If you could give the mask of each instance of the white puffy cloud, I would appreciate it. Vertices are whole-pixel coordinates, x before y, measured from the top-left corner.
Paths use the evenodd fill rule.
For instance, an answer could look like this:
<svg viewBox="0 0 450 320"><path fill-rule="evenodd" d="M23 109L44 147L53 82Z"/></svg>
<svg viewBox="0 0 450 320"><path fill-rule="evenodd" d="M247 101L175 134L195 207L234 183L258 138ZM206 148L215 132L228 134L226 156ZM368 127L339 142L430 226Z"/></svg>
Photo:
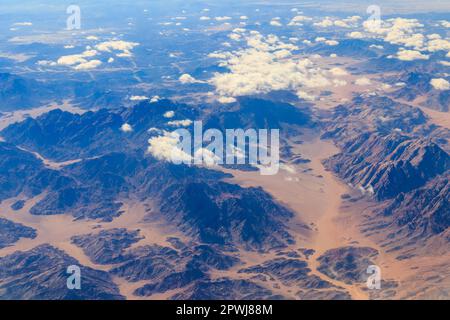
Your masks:
<svg viewBox="0 0 450 320"><path fill-rule="evenodd" d="M336 20L335 22L334 20L334 25L342 28L350 28L350 26L346 21L342 20Z"/></svg>
<svg viewBox="0 0 450 320"><path fill-rule="evenodd" d="M62 56L57 60L56 65L69 66L76 70L86 70L93 69L101 65L103 63L98 59L88 61L88 58L91 58L97 55L99 53L95 50L87 50L80 54L76 54L72 55Z"/></svg>
<svg viewBox="0 0 450 320"><path fill-rule="evenodd" d="M215 87L217 95L226 98L265 93L277 90L291 90L296 91L300 90L305 91L312 88L321 88L333 84L328 78L329 74L315 65L310 59L302 59L295 55L299 48L291 43L284 43L277 36L273 35L263 36L259 32L253 31L246 35L246 39L248 47L243 49L231 52L223 53L220 65L231 71L224 73L217 73L210 79L209 83Z"/></svg>
<svg viewBox="0 0 450 320"><path fill-rule="evenodd" d="M184 74L179 77L179 81L183 84L189 84L198 83L199 81L195 79L195 78L188 74Z"/></svg>
<svg viewBox="0 0 450 320"><path fill-rule="evenodd" d="M236 41L240 41L241 39L241 35L240 35L236 33L232 33L227 36L232 40Z"/></svg>
<svg viewBox="0 0 450 320"><path fill-rule="evenodd" d="M435 78L430 81L430 84L437 90L450 90L450 83L446 80L442 78Z"/></svg>
<svg viewBox="0 0 450 320"><path fill-rule="evenodd" d="M97 44L93 50L89 45L83 53L77 54L62 56L56 61L55 65L69 66L76 70L86 70L95 69L103 63L98 59L94 59L92 60L88 59L98 55L102 52L106 52L119 51L117 54L118 57L128 57L132 55L131 50L139 44L133 42L119 41L108 41ZM114 62L114 58L110 57L108 60L108 64ZM86 38L94 39L92 36Z"/></svg>
<svg viewBox="0 0 450 320"><path fill-rule="evenodd" d="M131 52L135 47L139 45L139 43L133 42L129 42L121 40L114 40L112 41L108 41L97 44L95 47L98 51L107 52L118 51L120 52L116 55L119 57L128 57L133 56Z"/></svg>
<svg viewBox="0 0 450 320"><path fill-rule="evenodd" d="M337 87L343 86L347 85L347 81L339 79L333 79L332 81L334 86Z"/></svg>
<svg viewBox="0 0 450 320"><path fill-rule="evenodd" d="M277 59L281 59L289 57L292 55L291 51L284 49L276 51L273 53L274 55Z"/></svg>
<svg viewBox="0 0 450 320"><path fill-rule="evenodd" d="M14 26L31 26L34 24L31 22L17 22L12 25Z"/></svg>
<svg viewBox="0 0 450 320"><path fill-rule="evenodd" d="M128 132L132 132L133 130L131 125L127 123L124 123L121 127L120 129L121 131L126 133Z"/></svg>
<svg viewBox="0 0 450 320"><path fill-rule="evenodd" d="M217 21L224 21L231 20L232 18L228 16L220 16L213 18Z"/></svg>
<svg viewBox="0 0 450 320"><path fill-rule="evenodd" d="M160 136L153 137L148 140L149 146L147 151L157 159L170 162L172 161L189 162L192 160L192 156L177 147L180 140L180 136L175 132L164 132L164 135Z"/></svg>
<svg viewBox="0 0 450 320"><path fill-rule="evenodd" d="M446 28L450 28L450 22L448 21L444 21L446 20L442 21L441 20L441 25Z"/></svg>
<svg viewBox="0 0 450 320"><path fill-rule="evenodd" d="M103 63L99 60L93 59L95 60L92 60L82 63L79 64L74 67L75 70L89 70L94 69L101 65Z"/></svg>
<svg viewBox="0 0 450 320"><path fill-rule="evenodd" d="M361 16L353 15L355 16L346 17L348 18L344 19L344 21L353 23L357 23L358 21L362 19L362 17Z"/></svg>
<svg viewBox="0 0 450 320"><path fill-rule="evenodd" d="M417 50L421 50L424 46L427 38L422 34L416 31L424 26L417 19L395 18L386 21L376 20L368 20L363 23L366 30L371 33L379 35L383 38L383 40L392 44L401 45L414 48Z"/></svg>
<svg viewBox="0 0 450 320"><path fill-rule="evenodd" d="M203 21L207 21L212 19L211 18L207 16L201 16L199 19L199 20Z"/></svg>
<svg viewBox="0 0 450 320"><path fill-rule="evenodd" d="M209 59L210 58L219 59L225 59L230 56L226 53L215 52L208 54Z"/></svg>
<svg viewBox="0 0 450 320"><path fill-rule="evenodd" d="M277 20L271 20L270 23L271 27L272 26L280 27L283 26L281 22Z"/></svg>
<svg viewBox="0 0 450 320"><path fill-rule="evenodd" d="M363 33L356 31L349 33L347 36L351 38L358 39L364 38L365 37Z"/></svg>
<svg viewBox="0 0 450 320"><path fill-rule="evenodd" d="M242 15L244 16L240 16L240 19L243 20L248 20L248 16Z"/></svg>
<svg viewBox="0 0 450 320"><path fill-rule="evenodd" d="M431 51L429 52L434 52L442 50L445 51L449 51L450 49L450 41L442 39L436 38L429 40L425 50Z"/></svg>
<svg viewBox="0 0 450 320"><path fill-rule="evenodd" d="M221 159L213 152L210 150L203 148L201 148L195 152L195 157L201 159L202 159L202 164L207 165L205 166L211 167L215 166L220 163Z"/></svg>
<svg viewBox="0 0 450 320"><path fill-rule="evenodd" d="M300 90L298 91L297 92L297 96L302 99L308 101L314 101L316 99L315 96L312 95L304 91Z"/></svg>
<svg viewBox="0 0 450 320"><path fill-rule="evenodd" d="M334 67L330 69L330 73L335 76L347 76L349 73L345 70L341 68L337 67Z"/></svg>
<svg viewBox="0 0 450 320"><path fill-rule="evenodd" d="M322 37L317 37L315 40L315 42L322 42L330 46L334 46L339 44L339 42L334 40L327 40L326 38Z"/></svg>
<svg viewBox="0 0 450 320"><path fill-rule="evenodd" d="M313 25L317 27L325 28L330 27L334 25L334 22L328 17L326 17L326 18L319 22L314 23Z"/></svg>
<svg viewBox="0 0 450 320"><path fill-rule="evenodd" d="M173 118L175 114L175 112L173 111L166 111L168 112L164 113L163 117L168 118Z"/></svg>
<svg viewBox="0 0 450 320"><path fill-rule="evenodd" d="M231 97L222 97L224 96L217 98L218 102L219 102L223 104L227 104L234 103L237 101L235 98Z"/></svg>
<svg viewBox="0 0 450 320"><path fill-rule="evenodd" d="M383 83L381 86L382 89L384 90L388 90L392 88L393 87L389 84L387 84Z"/></svg>
<svg viewBox="0 0 450 320"><path fill-rule="evenodd" d="M72 55L62 56L57 60L57 64L59 65L72 66L78 64L85 63L87 62L86 57L82 54L78 54L76 55Z"/></svg>
<svg viewBox="0 0 450 320"><path fill-rule="evenodd" d="M298 16L293 17L289 23L288 22L288 26L302 26L302 22L312 21L312 18L306 16L300 15L296 15Z"/></svg>
<svg viewBox="0 0 450 320"><path fill-rule="evenodd" d="M371 81L370 79L366 77L361 77L363 78L359 78L355 80L355 84L359 86L366 86L371 85Z"/></svg>
<svg viewBox="0 0 450 320"><path fill-rule="evenodd" d="M242 33L246 32L246 29L244 28L237 28L233 29L233 32L238 33Z"/></svg>
<svg viewBox="0 0 450 320"><path fill-rule="evenodd" d="M435 34L431 34L427 35L427 38L431 40L437 39L441 39L441 36L439 34L433 33Z"/></svg>
<svg viewBox="0 0 450 320"><path fill-rule="evenodd" d="M150 99L146 96L145 96L134 95L130 97L130 101L141 101L148 100Z"/></svg>
<svg viewBox="0 0 450 320"><path fill-rule="evenodd" d="M96 36L90 35L92 36L87 36L86 39L91 41L95 41L100 39Z"/></svg>
<svg viewBox="0 0 450 320"><path fill-rule="evenodd" d="M326 44L330 46L335 46L339 44L339 42L335 40L326 40L325 43Z"/></svg>
<svg viewBox="0 0 450 320"><path fill-rule="evenodd" d="M169 126L178 127L186 127L191 125L192 124L192 120L188 119L184 119L186 120L181 120L169 121L168 124Z"/></svg>
<svg viewBox="0 0 450 320"><path fill-rule="evenodd" d="M402 49L397 52L396 57L398 59L404 61L423 60L427 60L429 59L429 55L424 54L419 51L413 50L408 50Z"/></svg>

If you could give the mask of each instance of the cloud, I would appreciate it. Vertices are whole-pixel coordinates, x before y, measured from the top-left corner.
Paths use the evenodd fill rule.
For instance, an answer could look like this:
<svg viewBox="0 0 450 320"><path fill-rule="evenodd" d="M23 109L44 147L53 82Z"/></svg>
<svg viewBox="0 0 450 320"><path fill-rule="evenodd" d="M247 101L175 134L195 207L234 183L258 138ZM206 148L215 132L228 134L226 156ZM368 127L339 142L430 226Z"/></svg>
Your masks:
<svg viewBox="0 0 450 320"><path fill-rule="evenodd" d="M397 53L396 58L403 61L423 60L428 60L429 58L429 56L425 54L423 54L419 51L414 50L410 50L400 49Z"/></svg>
<svg viewBox="0 0 450 320"><path fill-rule="evenodd" d="M236 41L240 41L241 39L241 35L240 35L236 33L232 33L229 35L227 36L232 40Z"/></svg>
<svg viewBox="0 0 450 320"><path fill-rule="evenodd" d="M351 38L358 39L364 38L364 34L360 32L356 31L349 33L347 36Z"/></svg>
<svg viewBox="0 0 450 320"><path fill-rule="evenodd" d="M191 156L179 148L178 147L180 140L180 136L175 132L164 132L164 135L150 138L148 141L149 145L147 151L157 159L165 161L191 162L192 158Z"/></svg>
<svg viewBox="0 0 450 320"><path fill-rule="evenodd" d="M161 98L160 97L156 95L157 96L153 96L150 100L151 103L155 103L159 101Z"/></svg>
<svg viewBox="0 0 450 320"><path fill-rule="evenodd" d="M337 87L343 86L347 85L347 81L339 79L333 79L332 81L334 86Z"/></svg>
<svg viewBox="0 0 450 320"><path fill-rule="evenodd" d="M334 25L342 28L350 28L350 24L349 26L348 23L346 21L340 20L336 20L335 22L334 20Z"/></svg>
<svg viewBox="0 0 450 320"><path fill-rule="evenodd" d="M339 42L334 40L326 40L325 43L326 44L330 46L335 46L339 44Z"/></svg>
<svg viewBox="0 0 450 320"><path fill-rule="evenodd" d="M330 46L336 46L340 43L334 40L327 40L326 38L322 37L318 37L313 41L318 42L322 42Z"/></svg>
<svg viewBox="0 0 450 320"><path fill-rule="evenodd" d="M334 67L329 70L332 75L337 76L346 76L350 74L345 70L341 68L337 67Z"/></svg>
<svg viewBox="0 0 450 320"><path fill-rule="evenodd" d="M433 33L435 34L431 34L427 35L427 38L431 40L437 39L441 39L441 36L439 34Z"/></svg>
<svg viewBox="0 0 450 320"><path fill-rule="evenodd" d="M100 39L96 36L91 35L91 36L86 37L87 40L92 40L93 41L98 40Z"/></svg>
<svg viewBox="0 0 450 320"><path fill-rule="evenodd" d="M299 90L298 92L297 90L297 96L302 99L308 101L314 101L316 99L315 96L311 95L304 91Z"/></svg>
<svg viewBox="0 0 450 320"><path fill-rule="evenodd" d="M429 41L426 47L426 50L432 52L441 51L439 50L449 51L450 49L450 41L449 41L442 39L434 38Z"/></svg>
<svg viewBox="0 0 450 320"><path fill-rule="evenodd" d="M363 77L361 78L359 78L355 80L355 84L359 86L366 86L371 85L371 80L369 78Z"/></svg>
<svg viewBox="0 0 450 320"><path fill-rule="evenodd" d="M212 19L211 18L207 16L201 16L199 19L199 20L203 21L207 21Z"/></svg>
<svg viewBox="0 0 450 320"><path fill-rule="evenodd" d="M348 18L344 19L344 21L353 23L357 23L358 21L362 19L362 17L361 16L353 15L355 16L346 17Z"/></svg>
<svg viewBox="0 0 450 320"><path fill-rule="evenodd" d="M128 132L132 132L133 130L132 126L127 123L124 123L121 127L120 129L121 131L126 133Z"/></svg>
<svg viewBox="0 0 450 320"><path fill-rule="evenodd" d="M215 165L219 164L221 160L215 153L210 150L203 148L201 148L195 152L195 157L201 159L202 159L202 164L203 164L209 167L215 166Z"/></svg>
<svg viewBox="0 0 450 320"><path fill-rule="evenodd" d="M281 22L277 20L271 20L270 23L271 26L281 27L283 26Z"/></svg>
<svg viewBox="0 0 450 320"><path fill-rule="evenodd" d="M220 16L213 18L217 21L224 21L231 20L232 18L228 16Z"/></svg>
<svg viewBox="0 0 450 320"><path fill-rule="evenodd" d="M81 54L77 54L79 55L72 55L62 56L57 60L57 64L62 65L68 66L72 66L77 64L86 63L87 61L83 55Z"/></svg>
<svg viewBox="0 0 450 320"><path fill-rule="evenodd" d="M95 56L99 53L95 50L87 50L80 54L62 56L57 60L56 65L69 66L76 70L86 70L93 69L101 65L103 63L99 60L89 60L86 58L90 58Z"/></svg>
<svg viewBox="0 0 450 320"><path fill-rule="evenodd" d="M209 59L210 58L219 59L225 59L230 56L226 53L215 52L208 54Z"/></svg>
<svg viewBox="0 0 450 320"><path fill-rule="evenodd" d="M326 17L326 18L319 22L314 23L313 25L317 27L325 28L330 27L334 25L333 21L328 17Z"/></svg>
<svg viewBox="0 0 450 320"><path fill-rule="evenodd" d="M186 120L181 120L169 121L168 124L169 126L178 127L186 127L191 125L192 124L192 120L188 119L184 119Z"/></svg>
<svg viewBox="0 0 450 320"><path fill-rule="evenodd" d="M168 118L173 118L175 114L175 112L173 111L166 111L168 112L164 113L163 117Z"/></svg>
<svg viewBox="0 0 450 320"><path fill-rule="evenodd" d="M101 65L103 63L99 60L92 60L82 63L79 64L74 67L75 70L89 70L94 69Z"/></svg>
<svg viewBox="0 0 450 320"><path fill-rule="evenodd" d="M422 50L427 39L424 35L415 31L424 26L417 19L395 18L386 21L376 20L366 20L363 24L367 32L379 35L383 38L383 40L392 44L415 48L417 50Z"/></svg>
<svg viewBox="0 0 450 320"><path fill-rule="evenodd" d="M208 82L216 88L217 95L225 98L266 93L277 90L291 90L295 91L313 88L321 88L331 84L326 71L319 68L309 59L302 59L294 54L300 49L291 43L284 43L277 36L273 35L264 36L254 30L246 34L247 47L236 51L228 52L221 54L222 58L219 65L227 68L230 72L220 73L216 73ZM213 56L217 56L216 52Z"/></svg>
<svg viewBox="0 0 450 320"><path fill-rule="evenodd" d="M31 26L34 24L31 22L17 22L12 25L14 26Z"/></svg>
<svg viewBox="0 0 450 320"><path fill-rule="evenodd" d="M97 44L95 47L98 51L107 52L118 51L120 52L116 55L119 57L128 57L132 56L131 50L132 50L137 46L140 44L135 42L130 42L119 40L114 40L112 41L108 41Z"/></svg>
<svg viewBox="0 0 450 320"><path fill-rule="evenodd" d="M188 74L184 74L179 77L179 81L183 84L191 84L198 83L199 81L195 79L195 78Z"/></svg>
<svg viewBox="0 0 450 320"><path fill-rule="evenodd" d="M435 78L430 81L430 84L435 88L433 89L440 90L450 90L450 83L446 80L442 78Z"/></svg>
<svg viewBox="0 0 450 320"><path fill-rule="evenodd" d="M248 20L248 16L242 15L244 16L240 16L240 20Z"/></svg>
<svg viewBox="0 0 450 320"><path fill-rule="evenodd" d="M296 15L298 16L293 17L289 23L288 22L288 26L302 26L302 22L312 21L312 18L306 16L300 15Z"/></svg>
<svg viewBox="0 0 450 320"><path fill-rule="evenodd" d="M227 104L234 103L237 101L235 98L231 97L219 97L218 99L218 103L219 102L223 104Z"/></svg>
<svg viewBox="0 0 450 320"><path fill-rule="evenodd" d="M150 99L146 96L145 96L134 95L130 97L130 101L141 101L148 100Z"/></svg>

